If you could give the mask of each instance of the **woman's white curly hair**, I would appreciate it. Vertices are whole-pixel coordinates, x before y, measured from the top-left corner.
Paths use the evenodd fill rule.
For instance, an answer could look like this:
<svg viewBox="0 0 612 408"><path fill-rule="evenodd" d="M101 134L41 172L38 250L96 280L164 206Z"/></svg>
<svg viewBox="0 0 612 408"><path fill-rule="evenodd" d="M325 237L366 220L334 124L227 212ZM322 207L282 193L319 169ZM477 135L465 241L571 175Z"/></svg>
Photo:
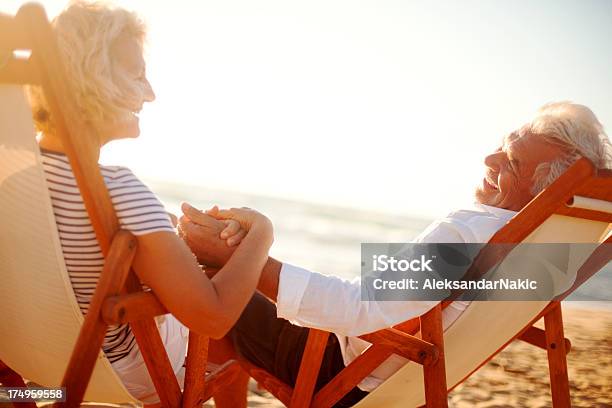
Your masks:
<svg viewBox="0 0 612 408"><path fill-rule="evenodd" d="M69 86L83 117L96 128L102 123L113 123L122 121L136 108L142 104L144 88L142 83L129 78L121 67L117 65L112 57L112 48L115 41L121 36L126 35L138 41L142 47L147 33L145 24L136 14L105 2L88 2L79 0L71 2L51 23L57 40L60 56L66 68ZM47 133L52 133L54 128L51 116L41 88L32 86L28 89L35 123L38 130Z"/></svg>
<svg viewBox="0 0 612 408"><path fill-rule="evenodd" d="M602 125L592 111L587 106L566 102L555 102L543 106L532 121L521 130L535 134L540 135L550 142L561 147L564 153L561 158L552 162L539 164L534 174L532 193L536 195L554 181L579 159L583 157L587 158L598 168L612 168L612 147Z"/></svg>

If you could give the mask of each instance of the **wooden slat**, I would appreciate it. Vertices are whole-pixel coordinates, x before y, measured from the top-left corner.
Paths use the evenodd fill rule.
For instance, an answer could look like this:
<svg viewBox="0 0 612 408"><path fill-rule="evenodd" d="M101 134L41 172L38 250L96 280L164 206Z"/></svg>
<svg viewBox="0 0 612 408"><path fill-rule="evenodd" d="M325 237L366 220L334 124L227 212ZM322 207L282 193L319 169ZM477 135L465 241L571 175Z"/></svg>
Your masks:
<svg viewBox="0 0 612 408"><path fill-rule="evenodd" d="M394 353L387 347L377 345L373 345L355 359L345 368L321 389L314 397L312 407L315 408L327 408L332 406L339 401L375 369Z"/></svg>
<svg viewBox="0 0 612 408"><path fill-rule="evenodd" d="M560 206L555 212L556 214L585 219L596 221L605 222L609 223L612 222L612 214L604 212L598 211L579 208L575 208L564 206Z"/></svg>
<svg viewBox="0 0 612 408"><path fill-rule="evenodd" d="M517 338L525 342L545 350L549 349L546 340L545 331L537 327L531 326ZM569 339L564 338L565 350L566 354L570 352L571 347L571 343Z"/></svg>
<svg viewBox="0 0 612 408"><path fill-rule="evenodd" d="M205 386L200 398L201 401L206 401L212 397L222 388L226 385L235 381L240 375L244 375L243 371L239 363L234 360L229 360L206 376L205 379ZM203 372L199 374L204 378Z"/></svg>
<svg viewBox="0 0 612 408"><path fill-rule="evenodd" d="M290 404L291 408L304 408L309 407L316 384L316 382L330 333L325 331L310 328L306 344L292 396Z"/></svg>
<svg viewBox="0 0 612 408"><path fill-rule="evenodd" d="M209 339L200 335L193 331L190 331L189 338L188 350L185 367L186 367L184 385L185 390L182 401L182 408L194 408L201 403L204 395L205 383L205 375L207 363Z"/></svg>
<svg viewBox="0 0 612 408"><path fill-rule="evenodd" d="M410 320L406 321L392 327L403 332L407 334L414 335L419 332L420 328L420 319L417 317ZM444 304L443 307L444 309Z"/></svg>
<svg viewBox="0 0 612 408"><path fill-rule="evenodd" d="M26 49L31 49L31 42L25 29L23 24L15 17L6 14L0 13L0 55L5 50Z"/></svg>
<svg viewBox="0 0 612 408"><path fill-rule="evenodd" d="M561 307L559 302L554 302L555 306L544 317L550 380L552 399L554 408L570 408L571 404L569 386L565 345L564 339Z"/></svg>
<svg viewBox="0 0 612 408"><path fill-rule="evenodd" d="M57 45L53 40L54 36L43 8L36 4L27 4L20 8L16 18L25 23L32 45L32 55L36 57L40 65L41 81L54 122L55 128L67 155L99 244L104 255L108 255L111 241L119 226L116 215L97 162L99 154L98 136L94 130L84 122L79 110L71 97L65 70L59 56Z"/></svg>
<svg viewBox="0 0 612 408"><path fill-rule="evenodd" d="M576 189L576 195L609 201L612 201L612 170L608 169L598 169L596 176L588 180L581 186Z"/></svg>
<svg viewBox="0 0 612 408"><path fill-rule="evenodd" d="M436 346L429 342L407 334L395 329L384 329L376 332L360 336L360 338L371 343L388 347L392 349L394 353L402 356L410 360L420 364L433 364L439 357L439 351Z"/></svg>
<svg viewBox="0 0 612 408"><path fill-rule="evenodd" d="M153 318L137 320L130 323L131 327L148 370L161 402L164 407L176 407L180 406L182 397L181 389L171 364L158 330L156 322ZM128 276L125 285L129 293L137 292L142 290L141 284L135 274L132 271Z"/></svg>
<svg viewBox="0 0 612 408"><path fill-rule="evenodd" d="M0 51L0 83L17 84L25 85L26 84L40 84L41 81L39 73L34 63L27 59L8 57L9 58L5 61Z"/></svg>
<svg viewBox="0 0 612 408"><path fill-rule="evenodd" d="M153 293L148 291L146 292L137 292L128 294L109 297L105 300L102 311L102 316L105 322L110 325L122 324L134 321L151 318L169 313Z"/></svg>
<svg viewBox="0 0 612 408"><path fill-rule="evenodd" d="M266 371L244 360L239 360L240 364L248 374L286 406L290 406L291 398L293 391L292 387L291 387Z"/></svg>
<svg viewBox="0 0 612 408"><path fill-rule="evenodd" d="M445 368L444 341L442 323L442 309L440 304L429 311L421 317L421 332L423 340L433 344L438 349L439 357L434 362L423 365L426 406L429 408L443 408L448 406L446 373Z"/></svg>
<svg viewBox="0 0 612 408"><path fill-rule="evenodd" d="M162 341L157 331L157 327L154 321L150 320L143 320L129 323L148 370L163 407L179 407L181 404L182 393L176 377L173 371Z"/></svg>
<svg viewBox="0 0 612 408"><path fill-rule="evenodd" d="M78 337L62 382L62 386L69 390L65 404L59 404L69 407L76 407L80 405L93 370L103 342L107 327L106 323L99 317L103 301L106 296L118 294L127 278L137 245L134 236L126 231L119 231L112 243L109 254L106 258L104 267L101 274Z"/></svg>

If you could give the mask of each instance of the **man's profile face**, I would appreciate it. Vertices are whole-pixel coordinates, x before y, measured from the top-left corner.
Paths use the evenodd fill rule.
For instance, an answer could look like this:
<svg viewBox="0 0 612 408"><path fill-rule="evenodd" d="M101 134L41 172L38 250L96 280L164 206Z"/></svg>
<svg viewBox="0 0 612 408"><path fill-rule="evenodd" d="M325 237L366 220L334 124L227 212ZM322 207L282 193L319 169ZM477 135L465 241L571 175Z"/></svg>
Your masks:
<svg viewBox="0 0 612 408"><path fill-rule="evenodd" d="M561 148L547 141L543 137L529 133L519 136L518 130L505 137L501 147L485 158L486 172L481 184L477 188L475 194L476 200L483 204L515 211L521 210L533 197L532 190L534 173L539 164L554 161L562 157L563 152Z"/></svg>

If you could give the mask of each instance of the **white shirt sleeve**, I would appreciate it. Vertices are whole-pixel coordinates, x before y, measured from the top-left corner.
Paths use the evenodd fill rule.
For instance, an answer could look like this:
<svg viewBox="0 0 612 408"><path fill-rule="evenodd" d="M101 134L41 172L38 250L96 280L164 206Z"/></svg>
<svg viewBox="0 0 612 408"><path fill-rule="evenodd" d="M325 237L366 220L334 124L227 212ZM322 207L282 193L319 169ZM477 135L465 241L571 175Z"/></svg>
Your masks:
<svg viewBox="0 0 612 408"><path fill-rule="evenodd" d="M283 264L280 272L277 305L278 317L284 318L302 326L322 329L346 336L356 336L372 332L395 325L423 314L440 302L432 301L361 301L361 293L360 278L348 280L312 272L289 264ZM442 221L435 223L416 239L415 242L464 242L460 233L454 229L452 223Z"/></svg>
<svg viewBox="0 0 612 408"><path fill-rule="evenodd" d="M283 264L280 274L277 307L278 316L301 326L317 328L348 336L357 336L385 328L418 316L426 312L439 302L433 301L392 301L388 302L362 301L360 279L346 280L333 276L329 276L316 273L288 264Z"/></svg>

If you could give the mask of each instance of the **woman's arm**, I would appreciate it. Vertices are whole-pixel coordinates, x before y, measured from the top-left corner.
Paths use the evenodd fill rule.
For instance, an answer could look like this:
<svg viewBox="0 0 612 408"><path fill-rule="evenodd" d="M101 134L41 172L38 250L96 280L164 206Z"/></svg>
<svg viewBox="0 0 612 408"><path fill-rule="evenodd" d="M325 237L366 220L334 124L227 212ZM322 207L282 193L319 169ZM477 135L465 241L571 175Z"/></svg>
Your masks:
<svg viewBox="0 0 612 408"><path fill-rule="evenodd" d="M268 258L268 251L272 243L272 226L268 219L253 211L244 210L240 215L250 220L250 229L240 244L215 276L211 280L203 273L191 251L175 234L168 232L158 232L137 237L139 246L134 262L135 271L143 283L149 286L171 313L187 326L199 333L215 338L223 337L235 322L250 299L259 279L261 271Z"/></svg>

